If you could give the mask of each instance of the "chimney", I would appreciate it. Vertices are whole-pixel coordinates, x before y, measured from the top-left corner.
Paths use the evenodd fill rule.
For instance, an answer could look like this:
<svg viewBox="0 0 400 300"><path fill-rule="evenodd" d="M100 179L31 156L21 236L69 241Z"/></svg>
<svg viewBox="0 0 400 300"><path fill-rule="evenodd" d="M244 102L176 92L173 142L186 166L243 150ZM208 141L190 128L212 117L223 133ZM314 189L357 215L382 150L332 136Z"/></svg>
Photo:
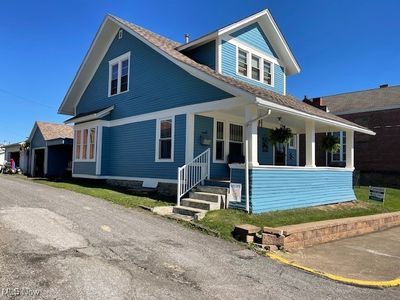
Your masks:
<svg viewBox="0 0 400 300"><path fill-rule="evenodd" d="M187 33L185 33L184 38L185 38L185 42L186 44L189 43L190 35Z"/></svg>
<svg viewBox="0 0 400 300"><path fill-rule="evenodd" d="M315 105L319 106L323 106L324 104L323 98L321 97L316 97L318 98L313 98L312 100L314 104Z"/></svg>
<svg viewBox="0 0 400 300"><path fill-rule="evenodd" d="M303 100L303 102L315 107L319 109L323 110L327 112L329 112L329 110L327 106L325 105L322 97L312 98L314 99L308 99L306 95Z"/></svg>
<svg viewBox="0 0 400 300"><path fill-rule="evenodd" d="M380 88L386 88L390 85L386 84L383 84L378 87Z"/></svg>

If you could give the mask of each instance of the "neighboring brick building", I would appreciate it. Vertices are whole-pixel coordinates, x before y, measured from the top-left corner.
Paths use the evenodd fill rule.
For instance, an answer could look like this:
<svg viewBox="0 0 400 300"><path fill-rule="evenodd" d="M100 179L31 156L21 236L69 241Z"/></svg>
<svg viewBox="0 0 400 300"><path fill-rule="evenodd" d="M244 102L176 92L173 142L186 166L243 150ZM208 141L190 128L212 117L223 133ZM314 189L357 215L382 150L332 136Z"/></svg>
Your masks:
<svg viewBox="0 0 400 300"><path fill-rule="evenodd" d="M375 136L366 135L355 133L354 139L355 145L355 169L360 172L360 184L366 185L400 186L400 86L393 86L383 85L376 89L341 94L316 98L311 100L305 99L304 102L328 111L355 123L369 128L376 132ZM327 165L332 166L344 165L343 153L336 154L335 157L320 150L320 139L317 135L316 140L316 162L317 166L323 166ZM304 137L300 137L300 164L304 163ZM345 145L345 136L343 140Z"/></svg>

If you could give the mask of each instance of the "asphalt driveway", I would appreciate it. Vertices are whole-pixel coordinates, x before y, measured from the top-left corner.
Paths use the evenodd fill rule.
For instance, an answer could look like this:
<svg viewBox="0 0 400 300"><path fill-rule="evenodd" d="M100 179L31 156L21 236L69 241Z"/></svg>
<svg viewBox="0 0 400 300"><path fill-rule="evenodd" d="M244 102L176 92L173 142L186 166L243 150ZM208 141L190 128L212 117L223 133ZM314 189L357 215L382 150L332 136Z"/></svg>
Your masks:
<svg viewBox="0 0 400 300"><path fill-rule="evenodd" d="M14 293L21 294L16 299L161 299L167 298L180 299L322 299L391 299L400 298L400 287L381 290L355 287L338 283L296 270L256 254L239 245L227 242L186 228L174 222L143 211L124 208L99 199L6 176L0 176L0 297L6 298Z"/></svg>

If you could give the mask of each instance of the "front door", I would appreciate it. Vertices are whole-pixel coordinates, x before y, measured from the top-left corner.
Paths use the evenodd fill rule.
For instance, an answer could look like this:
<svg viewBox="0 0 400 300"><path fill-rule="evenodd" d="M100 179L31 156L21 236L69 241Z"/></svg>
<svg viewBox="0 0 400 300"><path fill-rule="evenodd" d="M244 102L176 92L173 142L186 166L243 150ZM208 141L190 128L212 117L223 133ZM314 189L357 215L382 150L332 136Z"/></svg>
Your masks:
<svg viewBox="0 0 400 300"><path fill-rule="evenodd" d="M284 144L276 144L274 148L275 148L274 155L274 159L275 165L286 165L286 145Z"/></svg>

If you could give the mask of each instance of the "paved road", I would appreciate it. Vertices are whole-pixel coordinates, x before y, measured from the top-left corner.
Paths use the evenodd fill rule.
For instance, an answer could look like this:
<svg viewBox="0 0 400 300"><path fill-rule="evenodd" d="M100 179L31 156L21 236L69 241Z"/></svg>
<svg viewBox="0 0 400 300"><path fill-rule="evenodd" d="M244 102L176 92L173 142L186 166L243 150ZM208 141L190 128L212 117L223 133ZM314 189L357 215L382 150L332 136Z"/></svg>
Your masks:
<svg viewBox="0 0 400 300"><path fill-rule="evenodd" d="M232 299L400 299L400 288L380 290L354 287L327 280L284 266L264 257L257 255L241 246L208 236L186 228L174 222L143 211L126 209L98 199L5 176L0 176L0 291L6 299L5 293L13 293L17 287L24 296L15 299L32 299L28 294L39 292L41 299Z"/></svg>

